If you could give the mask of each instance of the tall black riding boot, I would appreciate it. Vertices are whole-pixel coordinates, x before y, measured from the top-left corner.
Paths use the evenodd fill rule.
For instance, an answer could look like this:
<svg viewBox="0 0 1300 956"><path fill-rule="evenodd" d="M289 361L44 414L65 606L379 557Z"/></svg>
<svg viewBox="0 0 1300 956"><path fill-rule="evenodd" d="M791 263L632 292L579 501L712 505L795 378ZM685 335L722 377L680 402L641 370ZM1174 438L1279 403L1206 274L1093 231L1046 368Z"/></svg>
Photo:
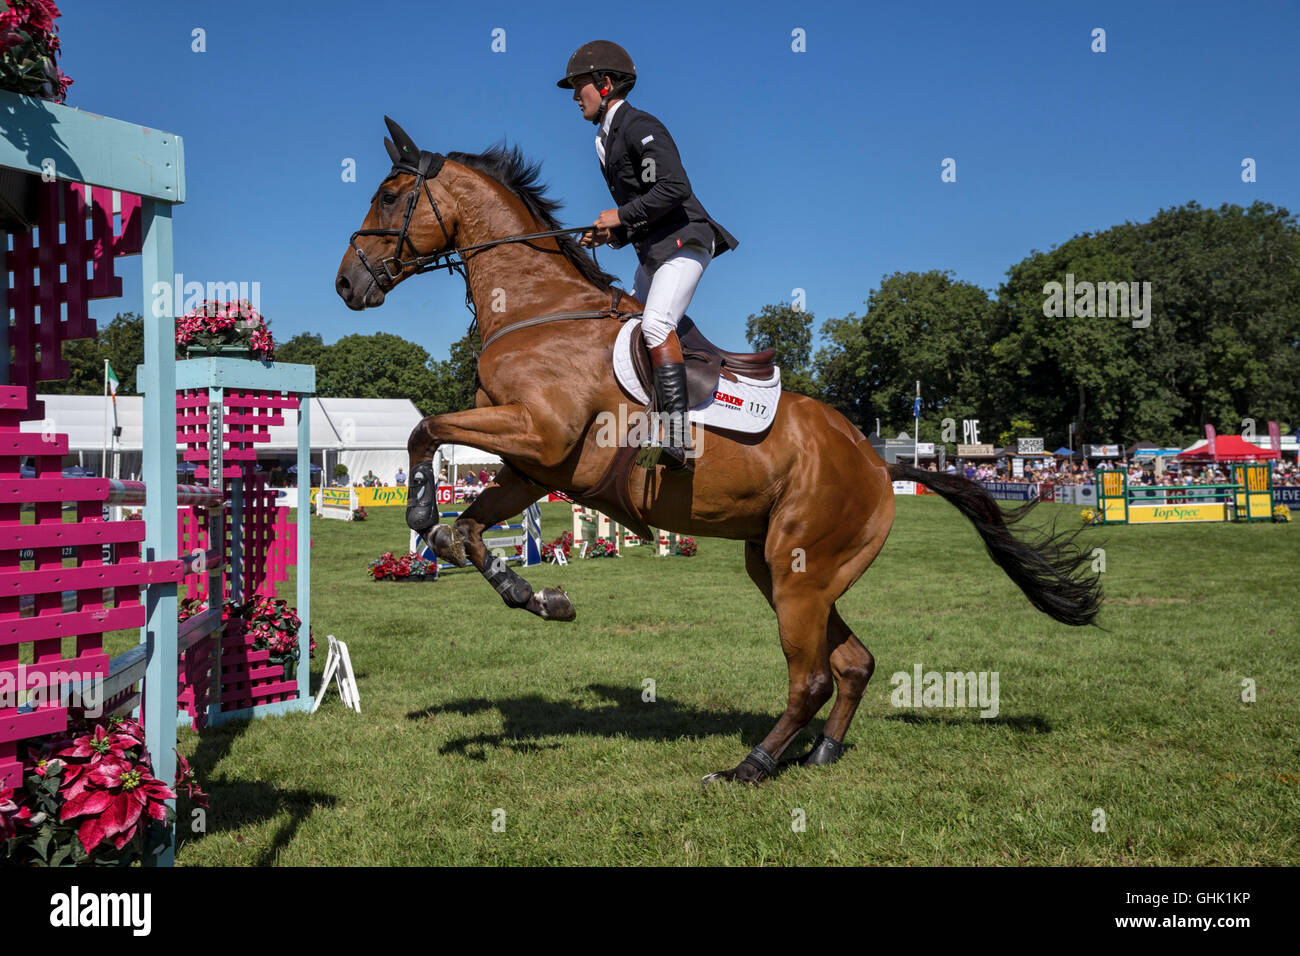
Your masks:
<svg viewBox="0 0 1300 956"><path fill-rule="evenodd" d="M649 469L660 463L671 470L693 469L693 456L688 454L689 427L687 420L687 389L685 363L676 333L671 331L665 341L658 346L649 349L654 371L656 398L662 424L662 440L644 448L636 461L640 465Z"/></svg>
<svg viewBox="0 0 1300 956"><path fill-rule="evenodd" d="M655 368L656 389L659 400L659 408L663 418L663 437L659 462L671 470L692 470L694 460L688 453L687 387L685 363L672 363Z"/></svg>

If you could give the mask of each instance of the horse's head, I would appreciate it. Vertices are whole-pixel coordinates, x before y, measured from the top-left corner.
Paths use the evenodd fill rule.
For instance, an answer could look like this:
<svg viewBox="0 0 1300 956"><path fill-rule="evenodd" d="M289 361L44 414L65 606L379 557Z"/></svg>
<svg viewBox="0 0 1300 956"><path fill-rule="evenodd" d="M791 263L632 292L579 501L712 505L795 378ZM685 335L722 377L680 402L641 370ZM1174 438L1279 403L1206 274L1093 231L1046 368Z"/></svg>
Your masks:
<svg viewBox="0 0 1300 956"><path fill-rule="evenodd" d="M437 180L444 163L444 155L420 150L398 123L384 117L392 138L384 141L394 166L376 191L361 227L351 238L336 277L336 291L351 310L381 306L389 290L454 248L457 222L457 205L445 183Z"/></svg>

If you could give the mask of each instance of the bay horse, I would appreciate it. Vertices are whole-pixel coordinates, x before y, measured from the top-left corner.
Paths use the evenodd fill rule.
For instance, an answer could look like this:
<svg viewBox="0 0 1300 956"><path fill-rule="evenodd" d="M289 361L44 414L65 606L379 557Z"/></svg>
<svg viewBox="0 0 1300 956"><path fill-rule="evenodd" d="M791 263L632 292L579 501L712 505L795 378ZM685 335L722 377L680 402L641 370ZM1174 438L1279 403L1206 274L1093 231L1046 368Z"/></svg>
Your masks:
<svg viewBox="0 0 1300 956"><path fill-rule="evenodd" d="M539 167L503 145L479 154L422 152L399 126L386 118L392 138L384 140L394 166L377 191L337 270L336 291L352 310L378 307L408 277L440 267L461 272L482 339L474 408L426 418L411 433L407 522L445 560L474 565L508 604L551 620L573 620L574 608L562 589L539 592L488 552L481 533L554 490L630 526L744 541L745 570L774 610L790 682L786 707L772 731L736 767L708 775L703 780L755 783L773 776L787 747L835 693L823 731L800 762L810 765L834 763L875 666L873 656L838 613L835 602L860 577L883 547L894 520L893 479L916 481L944 497L973 523L991 556L1039 610L1068 625L1092 624L1102 600L1098 578L1084 573L1088 558L1065 533L1012 534L1028 507L1005 513L981 486L966 478L883 462L860 431L837 411L811 397L783 392L772 425L762 437L712 430L696 437L700 454L692 471L614 467L624 448L601 437L597 418L629 407L611 366L620 324L640 308L571 236L555 219L556 204L538 183ZM462 443L496 454L505 462L496 479L450 527L439 524L431 457L442 443ZM625 482L626 498L608 491Z"/></svg>

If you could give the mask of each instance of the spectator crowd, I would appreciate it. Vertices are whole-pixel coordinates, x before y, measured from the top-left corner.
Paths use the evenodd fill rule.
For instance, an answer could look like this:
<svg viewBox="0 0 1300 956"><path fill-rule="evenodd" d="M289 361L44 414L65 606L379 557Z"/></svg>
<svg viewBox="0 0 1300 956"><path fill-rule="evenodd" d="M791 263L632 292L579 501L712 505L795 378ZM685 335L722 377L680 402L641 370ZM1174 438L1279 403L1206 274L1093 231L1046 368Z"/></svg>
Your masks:
<svg viewBox="0 0 1300 956"><path fill-rule="evenodd" d="M1046 483L1058 486L1092 484L1095 480L1095 468L1086 461L1076 462L1063 458L1049 459L1026 459L1023 476L1015 476L1007 459L993 463L977 463L966 461L948 461L943 470L949 474L962 474L972 480L1038 484ZM1181 486L1232 483L1231 466L1226 463L1190 463L1167 460L1158 478L1154 462L1149 459L1138 460L1116 459L1109 461L1099 461L1096 467L1127 469L1129 486ZM1281 486L1300 486L1300 469L1295 461L1274 463L1273 484ZM936 462L931 462L926 468L930 471L938 470Z"/></svg>

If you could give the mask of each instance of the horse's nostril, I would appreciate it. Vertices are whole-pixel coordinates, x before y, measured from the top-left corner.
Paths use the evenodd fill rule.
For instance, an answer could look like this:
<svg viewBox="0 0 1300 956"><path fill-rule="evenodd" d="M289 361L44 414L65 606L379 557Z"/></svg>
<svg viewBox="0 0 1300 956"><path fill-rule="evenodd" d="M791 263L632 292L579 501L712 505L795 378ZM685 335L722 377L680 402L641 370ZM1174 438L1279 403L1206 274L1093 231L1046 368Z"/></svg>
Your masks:
<svg viewBox="0 0 1300 956"><path fill-rule="evenodd" d="M340 274L336 280L336 290L341 295L347 295L351 290L351 286L349 281L345 275Z"/></svg>

